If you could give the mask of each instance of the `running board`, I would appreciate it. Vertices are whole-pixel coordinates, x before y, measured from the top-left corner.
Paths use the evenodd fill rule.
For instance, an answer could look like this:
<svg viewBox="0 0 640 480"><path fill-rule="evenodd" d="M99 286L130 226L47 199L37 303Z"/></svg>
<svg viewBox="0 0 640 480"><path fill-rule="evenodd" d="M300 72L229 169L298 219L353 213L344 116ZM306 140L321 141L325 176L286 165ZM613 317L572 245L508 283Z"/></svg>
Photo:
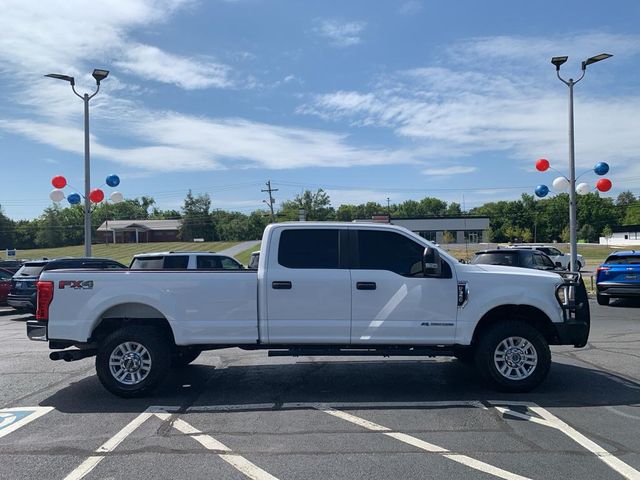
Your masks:
<svg viewBox="0 0 640 480"><path fill-rule="evenodd" d="M399 356L420 356L424 357L449 356L453 355L453 350L450 348L439 347L419 348L401 348L385 349L369 348L365 349L349 348L340 349L332 348L298 348L278 350L268 350L268 357L277 357L322 356L380 356L384 357Z"/></svg>

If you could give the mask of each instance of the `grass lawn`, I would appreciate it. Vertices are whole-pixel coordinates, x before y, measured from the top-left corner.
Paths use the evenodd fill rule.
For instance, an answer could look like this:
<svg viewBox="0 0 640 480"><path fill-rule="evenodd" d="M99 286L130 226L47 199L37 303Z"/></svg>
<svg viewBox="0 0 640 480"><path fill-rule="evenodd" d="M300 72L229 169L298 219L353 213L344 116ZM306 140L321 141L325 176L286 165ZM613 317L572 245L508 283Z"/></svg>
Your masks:
<svg viewBox="0 0 640 480"><path fill-rule="evenodd" d="M252 252L261 250L260 249L260 244L258 244L236 255L235 256L236 259L245 266L248 265L249 259Z"/></svg>
<svg viewBox="0 0 640 480"><path fill-rule="evenodd" d="M236 245L238 242L155 242L151 243L104 244L96 244L92 246L92 253L94 257L101 257L114 259L128 266L133 256L139 253L169 251L209 251L216 252ZM50 259L64 257L79 257L84 255L84 246L74 246L43 249L17 250L16 255L16 259L40 259L45 257Z"/></svg>

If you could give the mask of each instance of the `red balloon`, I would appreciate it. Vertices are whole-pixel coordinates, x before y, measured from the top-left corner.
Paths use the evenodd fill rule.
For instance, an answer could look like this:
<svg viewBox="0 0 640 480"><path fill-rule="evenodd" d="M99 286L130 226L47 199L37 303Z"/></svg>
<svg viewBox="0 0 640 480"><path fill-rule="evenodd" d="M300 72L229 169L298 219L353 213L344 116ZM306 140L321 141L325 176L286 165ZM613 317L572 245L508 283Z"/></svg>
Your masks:
<svg viewBox="0 0 640 480"><path fill-rule="evenodd" d="M98 203L101 202L104 198L104 192L100 189L97 188L90 191L89 199L94 203Z"/></svg>
<svg viewBox="0 0 640 480"><path fill-rule="evenodd" d="M63 176L59 175L53 177L51 183L56 189L60 189L64 188L67 184L66 178Z"/></svg>
<svg viewBox="0 0 640 480"><path fill-rule="evenodd" d="M596 184L596 188L601 192L605 192L609 191L612 187L612 183L609 179L605 178L601 178L603 179L598 180Z"/></svg>
<svg viewBox="0 0 640 480"><path fill-rule="evenodd" d="M546 171L549 167L550 165L548 160L543 158L539 159L536 163L536 169L541 172L542 172Z"/></svg>

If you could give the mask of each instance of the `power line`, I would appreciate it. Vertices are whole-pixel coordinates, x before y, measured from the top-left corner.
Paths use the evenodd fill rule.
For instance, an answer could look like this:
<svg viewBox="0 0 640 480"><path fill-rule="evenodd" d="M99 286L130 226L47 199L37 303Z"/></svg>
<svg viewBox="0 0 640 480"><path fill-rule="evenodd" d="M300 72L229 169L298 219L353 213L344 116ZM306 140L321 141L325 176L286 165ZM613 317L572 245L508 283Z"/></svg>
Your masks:
<svg viewBox="0 0 640 480"><path fill-rule="evenodd" d="M269 201L265 200L262 201L267 204L269 206L271 214L271 222L275 224L275 219L274 206L275 200L272 195L272 192L278 191L278 189L272 189L271 185L271 181L270 180L266 182L267 188L260 191L263 192L268 192L269 196Z"/></svg>

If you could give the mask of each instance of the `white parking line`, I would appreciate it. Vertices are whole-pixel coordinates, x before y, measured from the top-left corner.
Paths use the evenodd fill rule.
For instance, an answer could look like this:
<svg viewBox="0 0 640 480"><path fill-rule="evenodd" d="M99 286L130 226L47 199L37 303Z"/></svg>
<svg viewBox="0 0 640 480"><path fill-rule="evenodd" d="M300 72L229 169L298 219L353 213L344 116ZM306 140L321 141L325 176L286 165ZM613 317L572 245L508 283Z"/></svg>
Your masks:
<svg viewBox="0 0 640 480"><path fill-rule="evenodd" d="M640 480L640 472L627 464L599 445L585 436L545 409L533 403L526 404L527 408L542 418L537 418L526 414L498 406L499 405L508 405L514 403L494 401L489 403L496 405L496 409L504 414L530 421L558 430L592 453L600 460L612 469L617 472L625 478L631 480Z"/></svg>
<svg viewBox="0 0 640 480"><path fill-rule="evenodd" d="M203 433L181 419L175 419L171 421L171 425L180 432L188 435L209 450L215 451L220 458L231 465L246 476L253 480L278 480L277 478L257 466L245 458L240 455L232 453L231 449L212 437ZM156 413L157 418L167 421L171 419L171 414Z"/></svg>
<svg viewBox="0 0 640 480"><path fill-rule="evenodd" d="M90 472L105 458L105 454L110 452L116 448L128 436L155 413L149 409L139 415L111 438L97 449L95 453L103 454L101 455L94 455L89 457L79 466L66 476L64 480L78 480L83 478Z"/></svg>
<svg viewBox="0 0 640 480"><path fill-rule="evenodd" d="M20 407L0 409L0 438L1 438L11 433L42 416L54 409L53 407L41 407Z"/></svg>
<svg viewBox="0 0 640 480"><path fill-rule="evenodd" d="M424 441L413 436L398 432L392 432L389 428L364 419L346 412L339 411L325 405L317 405L315 408L328 414L390 437L428 452L441 454L444 457L473 469L507 480L529 480L528 477L521 476L467 456L463 455L455 454L444 448Z"/></svg>

